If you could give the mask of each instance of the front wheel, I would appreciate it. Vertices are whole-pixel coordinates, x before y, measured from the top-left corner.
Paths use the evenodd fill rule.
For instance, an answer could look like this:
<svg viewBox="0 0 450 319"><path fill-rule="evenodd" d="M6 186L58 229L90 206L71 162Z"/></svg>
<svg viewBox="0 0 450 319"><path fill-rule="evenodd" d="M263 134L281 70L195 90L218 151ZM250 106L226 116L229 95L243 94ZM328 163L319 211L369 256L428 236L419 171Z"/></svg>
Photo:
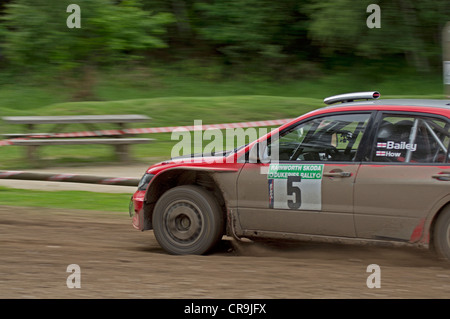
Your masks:
<svg viewBox="0 0 450 319"><path fill-rule="evenodd" d="M447 206L441 213L436 221L434 232L433 241L434 248L439 257L450 261L450 206Z"/></svg>
<svg viewBox="0 0 450 319"><path fill-rule="evenodd" d="M213 248L223 235L223 231L224 219L220 207L212 194L201 187L194 185L177 186L163 194L156 204L154 210L152 220L155 237L161 247L171 254L181 255L192 254L205 254Z"/></svg>

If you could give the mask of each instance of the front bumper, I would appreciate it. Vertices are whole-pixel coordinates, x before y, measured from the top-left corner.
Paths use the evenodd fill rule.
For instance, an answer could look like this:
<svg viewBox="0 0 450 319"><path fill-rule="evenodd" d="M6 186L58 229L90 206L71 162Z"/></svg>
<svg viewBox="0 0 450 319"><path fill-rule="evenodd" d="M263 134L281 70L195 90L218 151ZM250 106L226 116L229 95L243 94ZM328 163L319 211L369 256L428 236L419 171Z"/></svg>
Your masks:
<svg viewBox="0 0 450 319"><path fill-rule="evenodd" d="M139 190L131 197L129 205L129 214L131 218L132 216L132 223L133 227L139 230L143 230L144 223L143 222L144 217L143 206L144 201L145 191L139 191Z"/></svg>

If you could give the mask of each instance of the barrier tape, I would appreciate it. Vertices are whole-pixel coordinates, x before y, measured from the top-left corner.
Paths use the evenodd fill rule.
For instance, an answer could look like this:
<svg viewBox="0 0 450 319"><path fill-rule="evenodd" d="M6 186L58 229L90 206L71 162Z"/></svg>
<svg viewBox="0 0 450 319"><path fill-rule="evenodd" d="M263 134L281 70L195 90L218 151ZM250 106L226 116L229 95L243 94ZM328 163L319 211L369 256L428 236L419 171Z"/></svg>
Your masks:
<svg viewBox="0 0 450 319"><path fill-rule="evenodd" d="M199 130L216 129L242 128L254 127L271 126L281 125L293 119L281 119L279 120L268 120L262 121L242 122L234 123L198 125L166 127L144 128L130 129L125 130L127 133L132 134L159 133L163 133L172 132L175 130L179 130L181 129L191 131Z"/></svg>
<svg viewBox="0 0 450 319"><path fill-rule="evenodd" d="M63 182L77 183L100 184L107 185L130 186L136 187L139 183L139 179L134 178L120 177L106 177L85 175L69 174L41 173L39 173L20 171L0 171L0 179L8 179L25 180L40 181Z"/></svg>
<svg viewBox="0 0 450 319"><path fill-rule="evenodd" d="M281 119L275 120L256 121L232 123L200 125L178 126L144 128L134 128L119 130L109 130L87 131L63 133L41 134L33 134L33 138L37 139L40 138L67 138L88 137L111 136L115 136L129 134L135 135L139 134L168 133L178 130L186 130L191 131L213 129L247 128L250 127L277 126L284 124L293 119ZM14 138L0 141L0 146L14 145L14 141L28 139L28 137L22 137L18 138Z"/></svg>

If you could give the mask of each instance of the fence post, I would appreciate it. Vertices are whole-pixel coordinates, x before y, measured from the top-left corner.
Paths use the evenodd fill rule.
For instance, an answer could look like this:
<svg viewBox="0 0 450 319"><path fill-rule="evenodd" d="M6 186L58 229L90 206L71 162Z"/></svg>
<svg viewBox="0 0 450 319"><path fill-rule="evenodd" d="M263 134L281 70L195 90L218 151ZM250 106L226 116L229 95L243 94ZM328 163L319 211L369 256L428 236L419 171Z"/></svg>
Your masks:
<svg viewBox="0 0 450 319"><path fill-rule="evenodd" d="M444 89L444 93L446 97L450 98L450 22L447 22L447 23L443 30L442 35L442 45L443 67L443 75Z"/></svg>

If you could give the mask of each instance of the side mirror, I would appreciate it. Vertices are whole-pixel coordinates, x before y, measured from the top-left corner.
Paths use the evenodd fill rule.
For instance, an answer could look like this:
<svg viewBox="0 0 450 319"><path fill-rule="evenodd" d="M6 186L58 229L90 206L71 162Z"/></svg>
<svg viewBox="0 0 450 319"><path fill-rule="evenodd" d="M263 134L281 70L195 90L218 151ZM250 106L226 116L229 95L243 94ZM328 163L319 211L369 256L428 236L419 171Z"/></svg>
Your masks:
<svg viewBox="0 0 450 319"><path fill-rule="evenodd" d="M259 143L255 143L251 148L248 155L248 162L251 163L259 163L260 158L259 153Z"/></svg>
<svg viewBox="0 0 450 319"><path fill-rule="evenodd" d="M248 163L270 163L272 160L271 156L267 153L269 151L269 147L267 146L266 141L262 141L264 142L255 143L251 148L248 155Z"/></svg>

